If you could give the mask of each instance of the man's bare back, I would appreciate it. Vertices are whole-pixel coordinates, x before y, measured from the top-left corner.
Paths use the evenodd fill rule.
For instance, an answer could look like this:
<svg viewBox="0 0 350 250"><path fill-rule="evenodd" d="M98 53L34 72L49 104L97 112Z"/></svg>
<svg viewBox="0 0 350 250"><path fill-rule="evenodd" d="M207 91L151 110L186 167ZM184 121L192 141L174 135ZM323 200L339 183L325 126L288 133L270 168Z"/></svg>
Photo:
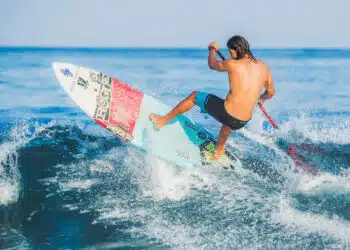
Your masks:
<svg viewBox="0 0 350 250"><path fill-rule="evenodd" d="M232 116L243 121L246 121L251 119L254 108L259 98L263 88L268 88L268 86L272 80L271 73L268 67L260 60L253 60L249 58L244 58L240 60L229 59L222 62L228 71L230 92L226 95L225 106L228 113Z"/></svg>

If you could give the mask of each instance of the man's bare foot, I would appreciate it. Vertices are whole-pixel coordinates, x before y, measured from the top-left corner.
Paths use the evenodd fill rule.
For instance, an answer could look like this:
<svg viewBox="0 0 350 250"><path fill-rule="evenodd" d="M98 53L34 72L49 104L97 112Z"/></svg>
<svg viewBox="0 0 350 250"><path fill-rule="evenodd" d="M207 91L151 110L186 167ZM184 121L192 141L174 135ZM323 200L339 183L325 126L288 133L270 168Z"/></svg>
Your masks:
<svg viewBox="0 0 350 250"><path fill-rule="evenodd" d="M159 130L161 128L165 125L165 123L163 118L164 117L157 114L151 113L149 116L149 118Z"/></svg>
<svg viewBox="0 0 350 250"><path fill-rule="evenodd" d="M211 154L213 155L208 159L211 161L217 161L220 157L220 155L215 154Z"/></svg>
<svg viewBox="0 0 350 250"><path fill-rule="evenodd" d="M220 159L220 158L223 154L223 152L215 152L215 154L214 152L210 158L209 157L210 161L216 161Z"/></svg>

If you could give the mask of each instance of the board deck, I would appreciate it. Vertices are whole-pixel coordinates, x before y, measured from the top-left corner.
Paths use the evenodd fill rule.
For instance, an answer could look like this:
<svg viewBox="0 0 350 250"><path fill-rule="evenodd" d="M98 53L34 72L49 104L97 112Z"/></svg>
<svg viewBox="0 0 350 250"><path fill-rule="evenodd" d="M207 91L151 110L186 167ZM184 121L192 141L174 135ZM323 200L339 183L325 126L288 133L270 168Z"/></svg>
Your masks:
<svg viewBox="0 0 350 250"><path fill-rule="evenodd" d="M156 129L148 117L150 113L157 113L161 115L165 114L171 110L168 106L156 99L129 85L107 75L93 70L67 63L53 62L53 68L61 86L69 95L76 105L80 107L89 117L121 139L168 162L183 167L187 167L191 168L209 164L208 158L215 149L216 141L214 137L206 130L201 125L197 124L184 115L180 115L172 120L161 129ZM233 149L227 146L225 153L217 163L226 168L241 165L240 161L233 153Z"/></svg>

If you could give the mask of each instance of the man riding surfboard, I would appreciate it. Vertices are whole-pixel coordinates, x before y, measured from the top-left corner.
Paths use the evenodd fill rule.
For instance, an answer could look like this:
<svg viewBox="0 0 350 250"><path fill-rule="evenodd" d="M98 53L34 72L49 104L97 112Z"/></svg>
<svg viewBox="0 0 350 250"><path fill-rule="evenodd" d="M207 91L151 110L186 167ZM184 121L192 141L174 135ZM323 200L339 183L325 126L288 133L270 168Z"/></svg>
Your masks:
<svg viewBox="0 0 350 250"><path fill-rule="evenodd" d="M202 111L210 115L222 124L215 152L212 157L212 161L218 159L224 152L224 146L231 130L237 130L243 128L250 120L252 116L255 104L258 102L262 104L267 100L273 97L275 92L271 71L264 62L255 58L252 53L248 42L244 37L236 35L227 40L227 46L232 58L221 61L216 61L216 53L219 49L218 43L212 41L208 46L209 53L208 60L209 68L220 72L228 72L230 90L227 95L225 100L209 93L198 91L194 91L186 98L173 108L170 112L163 116L153 113L149 115L150 120L160 129L169 121L177 116L190 110L196 105L200 107ZM264 94L260 93L265 88Z"/></svg>

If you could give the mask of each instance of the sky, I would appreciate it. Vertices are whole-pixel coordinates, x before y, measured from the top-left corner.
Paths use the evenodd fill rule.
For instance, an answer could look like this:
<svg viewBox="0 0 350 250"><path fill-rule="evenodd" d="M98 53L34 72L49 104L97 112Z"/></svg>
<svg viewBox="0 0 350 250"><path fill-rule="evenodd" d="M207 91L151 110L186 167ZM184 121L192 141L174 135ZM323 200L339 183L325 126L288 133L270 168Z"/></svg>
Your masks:
<svg viewBox="0 0 350 250"><path fill-rule="evenodd" d="M279 47L350 47L350 32L348 32L350 23L350 0L344 0L331 1L327 0L245 0L241 1L231 0L178 0L174 1L164 0L19 0L0 0L0 46L96 47L183 47L204 48L212 41L218 41L223 47L231 36L237 34L245 36L250 42L252 47L262 48Z"/></svg>

